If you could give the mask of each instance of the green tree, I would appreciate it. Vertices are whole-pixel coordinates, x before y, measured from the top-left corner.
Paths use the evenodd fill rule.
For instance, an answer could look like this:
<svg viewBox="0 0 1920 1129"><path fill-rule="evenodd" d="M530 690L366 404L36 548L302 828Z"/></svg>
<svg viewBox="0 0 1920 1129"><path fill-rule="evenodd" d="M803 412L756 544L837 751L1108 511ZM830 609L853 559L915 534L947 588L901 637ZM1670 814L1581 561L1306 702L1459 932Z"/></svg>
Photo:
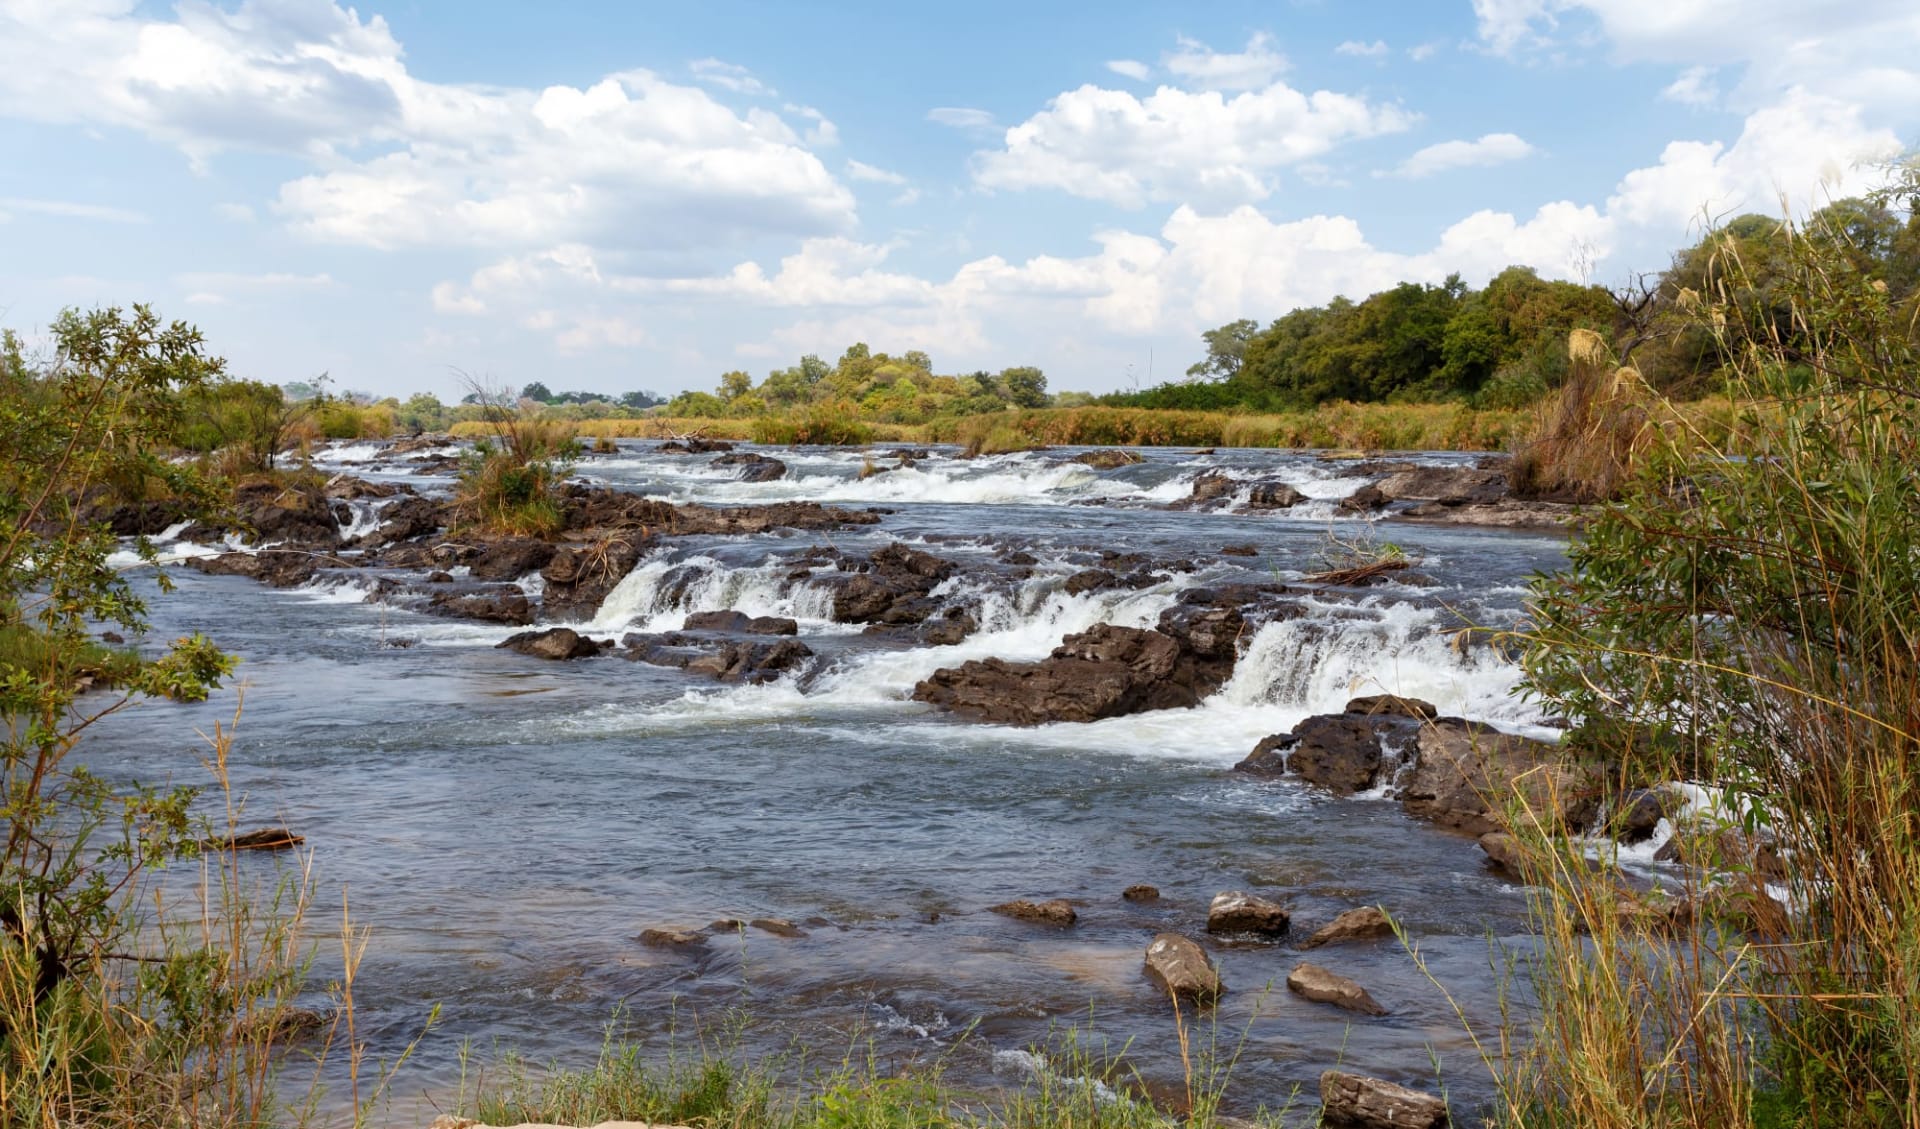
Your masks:
<svg viewBox="0 0 1920 1129"><path fill-rule="evenodd" d="M1259 330L1258 324L1251 319L1240 319L1217 328L1205 331L1202 335L1206 348L1206 357L1187 369L1188 378L1212 380L1230 380L1240 372L1248 344Z"/></svg>
<svg viewBox="0 0 1920 1129"><path fill-rule="evenodd" d="M527 384L521 389L519 395L521 399L529 400L541 403L550 403L554 398L553 394L545 384L538 381L534 381Z"/></svg>
<svg viewBox="0 0 1920 1129"><path fill-rule="evenodd" d="M1023 408L1042 408L1048 406L1049 400L1046 390L1046 377L1040 369L1028 365L1001 370L996 383L1012 406Z"/></svg>

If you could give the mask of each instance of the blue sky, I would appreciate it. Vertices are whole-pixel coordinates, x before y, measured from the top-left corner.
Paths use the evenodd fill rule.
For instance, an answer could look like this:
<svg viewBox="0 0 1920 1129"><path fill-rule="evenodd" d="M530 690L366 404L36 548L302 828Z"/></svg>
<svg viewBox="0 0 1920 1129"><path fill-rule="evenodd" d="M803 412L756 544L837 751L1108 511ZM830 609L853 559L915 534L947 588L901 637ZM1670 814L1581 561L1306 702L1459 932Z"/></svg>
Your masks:
<svg viewBox="0 0 1920 1129"><path fill-rule="evenodd" d="M763 373L864 339L877 351L927 350L941 372L1039 363L1055 388L1102 391L1179 375L1198 355L1201 329L1457 271L1477 283L1510 263L1611 285L1658 267L1712 215L1804 207L1859 190L1920 131L1920 5L1869 0L1469 0L1408 3L834 5L282 0L0 0L0 323L32 336L63 306L144 302L200 325L237 373L284 383L325 372L347 390L458 393L461 372L499 384L605 391L711 388L728 368Z"/></svg>

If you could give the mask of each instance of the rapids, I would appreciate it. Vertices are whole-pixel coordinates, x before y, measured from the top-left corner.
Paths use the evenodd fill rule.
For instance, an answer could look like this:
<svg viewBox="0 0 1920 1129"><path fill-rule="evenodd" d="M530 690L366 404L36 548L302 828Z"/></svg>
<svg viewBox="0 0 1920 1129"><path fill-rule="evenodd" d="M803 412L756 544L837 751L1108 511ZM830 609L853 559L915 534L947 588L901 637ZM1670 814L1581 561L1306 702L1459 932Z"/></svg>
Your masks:
<svg viewBox="0 0 1920 1129"><path fill-rule="evenodd" d="M1529 574L1561 563L1564 542L1550 535L1370 522L1333 508L1355 484L1338 464L1288 452L1148 450L1144 463L1100 472L1049 451L962 461L941 455L863 478L861 452L773 449L789 476L751 485L706 458L653 454L651 443L623 442L618 455L582 460L579 477L679 502L734 503L802 499L884 507L883 522L850 532L673 538L641 560L579 630L598 637L676 629L689 612L723 609L794 618L818 657L809 671L761 686L725 686L611 656L555 665L492 649L515 628L437 619L374 598L370 579L277 592L243 579L171 570L179 592L153 598L152 644L198 629L241 657L245 701L234 764L252 824L285 822L313 847L319 981L336 974L339 899L373 934L354 992L374 1057L394 1057L438 1002L442 1019L396 1082L396 1111L446 1103L462 1045L588 1063L611 1017L657 1042L744 1011L750 1053L807 1045L824 1062L868 1041L884 1061L939 1054L960 1081L986 1081L1065 1024L1092 1028L1159 1086L1182 1077L1168 1003L1141 974L1141 951L1158 929L1201 934L1212 894L1237 887L1290 903L1297 937L1354 905L1382 904L1402 920L1430 968L1477 1026L1496 1021L1500 986L1489 968L1489 939L1522 943L1525 895L1486 872L1475 843L1410 819L1382 795L1342 800L1228 771L1258 740L1363 693L1398 692L1510 729L1544 735L1543 719L1513 694L1518 671L1491 649L1456 646L1456 628L1513 624ZM1190 586L1294 581L1317 568L1330 536L1393 541L1429 581L1307 599L1308 615L1264 624L1245 646L1231 681L1198 709L1025 729L969 724L909 700L915 681L971 658L1043 658L1065 635L1102 622L1147 627ZM1332 1065L1430 1088L1437 1057L1456 1101L1486 1097L1486 1076L1448 1000L1393 940L1315 951L1312 959L1363 982L1392 1014L1366 1019L1291 997L1280 984L1302 957L1288 942L1210 945L1231 990L1200 1036L1241 1051L1228 1107L1277 1106ZM866 552L896 539L966 565L936 595L977 597L979 630L958 644L926 647L834 622L827 588L788 576L809 546ZM230 691L201 706L153 704L109 720L89 755L98 771L146 780L202 781L194 735L235 713ZM1249 514L1167 510L1215 469L1242 480L1283 478L1307 499L1289 510ZM1067 593L1063 580L1104 548L1194 561L1194 572L1160 572L1148 587ZM806 933L790 940L747 928L688 952L640 945L642 928L758 917L788 918ZM369 443L324 453L325 469L446 489ZM1073 899L1080 924L1058 931L996 916L985 907L1016 897ZM1037 561L1014 585L983 585L978 570L1017 548ZM1160 903L1122 902L1131 883L1159 886ZM353 531L377 525L376 505L356 503ZM161 536L163 557L204 551Z"/></svg>

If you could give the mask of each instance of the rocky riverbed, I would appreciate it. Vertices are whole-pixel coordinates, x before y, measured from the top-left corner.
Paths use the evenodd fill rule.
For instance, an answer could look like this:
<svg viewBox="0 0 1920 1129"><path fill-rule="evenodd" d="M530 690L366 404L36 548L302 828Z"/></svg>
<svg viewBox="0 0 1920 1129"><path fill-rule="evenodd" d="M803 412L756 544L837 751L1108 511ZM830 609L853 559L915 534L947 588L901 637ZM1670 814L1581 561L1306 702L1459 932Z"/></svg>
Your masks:
<svg viewBox="0 0 1920 1129"><path fill-rule="evenodd" d="M1622 789L1561 757L1553 724L1512 693L1518 670L1481 632L1516 622L1528 574L1558 564L1574 508L1508 496L1500 460L1436 454L1336 460L1288 452L1052 451L966 460L950 449L852 451L634 442L579 462L562 498L567 528L551 540L463 533L450 506L452 444L338 446L318 455L324 485L243 492L231 527L186 527L159 507L113 514L119 533L150 535L179 567L182 593L157 603L156 639L197 627L242 655L249 687L238 763L254 816L306 834L326 895L345 885L376 938L357 989L378 1049L397 1050L436 1001L444 1022L414 1063L411 1094L446 1086L460 1037L573 1060L592 1053L610 1016L653 1038L744 1008L756 1047L871 1039L889 1056L941 1056L965 1078L1017 1077L1062 1023L1088 1025L1128 1050L1150 1087L1178 1080L1168 994L1206 1004L1248 1046L1233 1094L1246 1109L1318 1090L1329 1067L1419 1089L1441 1057L1456 1102L1486 1094L1459 1020L1390 931L1389 912L1477 1023L1493 1019L1501 988L1488 974L1487 935L1524 947L1525 866L1500 840L1495 796L1520 795L1573 834L1634 811L1633 865L1655 873L1678 799ZM101 771L191 776L184 736L233 710L229 698L114 721ZM1358 1102L1404 1100L1337 1079L1326 1085Z"/></svg>

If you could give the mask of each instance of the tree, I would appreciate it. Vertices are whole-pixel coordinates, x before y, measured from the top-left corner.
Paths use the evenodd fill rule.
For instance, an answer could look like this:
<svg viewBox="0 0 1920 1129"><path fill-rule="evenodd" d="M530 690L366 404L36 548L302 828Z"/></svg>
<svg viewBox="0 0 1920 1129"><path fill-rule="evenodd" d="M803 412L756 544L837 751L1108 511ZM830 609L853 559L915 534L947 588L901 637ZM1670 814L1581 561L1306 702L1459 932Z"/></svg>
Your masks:
<svg viewBox="0 0 1920 1129"><path fill-rule="evenodd" d="M1004 369L999 375L998 384L1009 402L1019 408L1041 408L1047 406L1046 377L1039 368L1027 366Z"/></svg>
<svg viewBox="0 0 1920 1129"><path fill-rule="evenodd" d="M650 391L641 390L624 393L619 397L618 402L625 407L638 410L650 408L666 403L665 399Z"/></svg>
<svg viewBox="0 0 1920 1129"><path fill-rule="evenodd" d="M1206 358L1187 368L1187 376L1193 379L1228 380L1240 373L1248 344L1260 328L1253 319L1240 319L1201 334L1207 351Z"/></svg>
<svg viewBox="0 0 1920 1129"><path fill-rule="evenodd" d="M737 400L751 391L753 387L752 377L744 371L734 370L722 375L719 386L719 395L724 399L730 401Z"/></svg>
<svg viewBox="0 0 1920 1129"><path fill-rule="evenodd" d="M545 403L551 402L554 398L553 394L544 383L537 381L529 383L522 388L519 395L521 399Z"/></svg>

